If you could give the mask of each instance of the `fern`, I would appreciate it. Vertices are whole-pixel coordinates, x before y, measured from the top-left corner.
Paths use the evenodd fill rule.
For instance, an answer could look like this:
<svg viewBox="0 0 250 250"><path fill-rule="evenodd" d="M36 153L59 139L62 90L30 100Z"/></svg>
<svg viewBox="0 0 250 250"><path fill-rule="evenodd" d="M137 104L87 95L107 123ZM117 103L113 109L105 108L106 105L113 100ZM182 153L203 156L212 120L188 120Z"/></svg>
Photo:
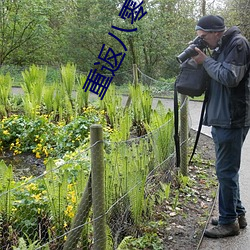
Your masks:
<svg viewBox="0 0 250 250"><path fill-rule="evenodd" d="M29 68L30 69L22 72L24 82L20 84L24 92L24 97L23 99L25 107L25 112L28 116L33 117L36 115L37 110L39 110L42 100L43 92L47 74L47 68L43 69L37 66L33 65Z"/></svg>
<svg viewBox="0 0 250 250"><path fill-rule="evenodd" d="M10 165L7 167L3 160L1 161L0 162L0 212L6 216L7 221L9 221L11 214L13 202L14 197L11 191L14 185L13 170L11 165Z"/></svg>
<svg viewBox="0 0 250 250"><path fill-rule="evenodd" d="M76 75L76 66L73 64L68 63L66 66L62 66L61 69L62 84L64 88L66 91L67 95L70 100L72 100L72 92L75 85Z"/></svg>
<svg viewBox="0 0 250 250"><path fill-rule="evenodd" d="M53 160L49 159L46 165L46 169L47 173L44 179L44 181L48 195L49 199L49 204L53 217L56 221L59 227L61 227L63 223L63 218L67 203L67 192L68 180L66 172L62 173L57 170L56 171L56 166Z"/></svg>

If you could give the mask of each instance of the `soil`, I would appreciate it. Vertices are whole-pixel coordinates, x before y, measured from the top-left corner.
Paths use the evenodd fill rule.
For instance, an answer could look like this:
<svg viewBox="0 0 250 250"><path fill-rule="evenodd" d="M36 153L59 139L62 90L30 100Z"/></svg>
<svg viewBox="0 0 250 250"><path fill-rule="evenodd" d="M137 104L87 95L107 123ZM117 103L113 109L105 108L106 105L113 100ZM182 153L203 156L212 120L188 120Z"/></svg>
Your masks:
<svg viewBox="0 0 250 250"><path fill-rule="evenodd" d="M161 235L164 243L164 250L193 250L198 249L202 241L204 231L214 206L217 192L217 185L218 185L215 173L214 162L215 162L214 145L212 139L205 135L201 134L197 148L196 155L193 164L189 165L188 175L191 180L191 184L187 184L185 188L180 187L177 183L175 188L179 189L179 198L177 207L173 210L173 202L167 202L162 206L158 207L158 211L160 211L166 215L167 227L161 228L159 230L158 235ZM191 137L192 139L190 145L192 147L196 132L191 131ZM172 200L174 200L177 194L172 194Z"/></svg>
<svg viewBox="0 0 250 250"><path fill-rule="evenodd" d="M33 176L38 176L44 173L45 169L45 166L43 162L44 159L37 159L34 154L30 153L24 153L17 155L13 155L13 153L12 152L8 152L3 155L0 156L0 160L4 160L4 161L6 165L12 165L14 174L14 177L16 181L20 179L20 177L24 177L22 176L28 177L32 175Z"/></svg>

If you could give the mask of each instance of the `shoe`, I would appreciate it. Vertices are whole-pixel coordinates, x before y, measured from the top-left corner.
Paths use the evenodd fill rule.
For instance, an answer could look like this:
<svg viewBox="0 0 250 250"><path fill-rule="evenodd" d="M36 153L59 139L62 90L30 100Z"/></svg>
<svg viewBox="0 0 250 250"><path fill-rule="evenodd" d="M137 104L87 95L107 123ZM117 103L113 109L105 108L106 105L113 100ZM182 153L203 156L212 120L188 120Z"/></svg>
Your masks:
<svg viewBox="0 0 250 250"><path fill-rule="evenodd" d="M243 215L238 216L238 221L240 229L244 229L247 225L247 223L246 219L245 214L241 214ZM212 218L211 220L211 224L216 226L217 224L218 226L218 219L216 218Z"/></svg>
<svg viewBox="0 0 250 250"><path fill-rule="evenodd" d="M204 235L210 238L221 238L230 236L234 236L239 235L240 231L238 230L240 230L238 222L235 222L231 224L222 225L224 224L218 224L218 225L211 228L205 230Z"/></svg>

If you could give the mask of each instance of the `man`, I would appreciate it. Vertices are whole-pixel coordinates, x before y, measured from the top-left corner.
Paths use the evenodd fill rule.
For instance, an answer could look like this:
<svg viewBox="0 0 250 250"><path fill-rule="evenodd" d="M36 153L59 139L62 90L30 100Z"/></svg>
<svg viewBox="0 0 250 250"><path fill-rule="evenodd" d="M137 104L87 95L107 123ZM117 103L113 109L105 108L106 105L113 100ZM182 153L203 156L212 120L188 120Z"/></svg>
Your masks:
<svg viewBox="0 0 250 250"><path fill-rule="evenodd" d="M216 160L216 172L219 183L219 218L212 220L213 227L205 231L206 237L218 238L235 235L239 235L239 228L245 228L247 224L245 216L246 211L241 202L239 188L239 174L242 146L249 129L250 123L250 79L249 75L250 53L250 49L248 41L242 36L240 31L237 27L233 27L225 31L224 19L219 16L209 15L201 18L198 22L195 28L197 35L204 39L208 46L213 52L211 57L206 56L200 49L196 48L198 55L192 58L199 64L203 64L204 67L211 79L208 89L208 99L204 121L204 125L212 126L212 136L215 144Z"/></svg>

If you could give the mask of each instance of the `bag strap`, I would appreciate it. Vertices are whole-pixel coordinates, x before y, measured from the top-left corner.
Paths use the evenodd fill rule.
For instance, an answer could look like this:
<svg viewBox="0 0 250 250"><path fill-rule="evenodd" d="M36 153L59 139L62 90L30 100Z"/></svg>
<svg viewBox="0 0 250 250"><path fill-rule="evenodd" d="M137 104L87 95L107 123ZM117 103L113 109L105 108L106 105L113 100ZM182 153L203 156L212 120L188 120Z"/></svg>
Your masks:
<svg viewBox="0 0 250 250"><path fill-rule="evenodd" d="M178 95L176 85L177 79L174 84L174 122L175 132L174 137L176 153L176 167L180 168L180 147L179 132L179 128L178 130L179 125L179 121L178 104Z"/></svg>
<svg viewBox="0 0 250 250"><path fill-rule="evenodd" d="M204 101L203 101L200 117L198 129L196 135L196 137L192 153L190 157L189 164L191 164L193 156L194 156L198 143L202 127L203 119L204 115L207 102L207 92L208 92L206 89L205 94Z"/></svg>

